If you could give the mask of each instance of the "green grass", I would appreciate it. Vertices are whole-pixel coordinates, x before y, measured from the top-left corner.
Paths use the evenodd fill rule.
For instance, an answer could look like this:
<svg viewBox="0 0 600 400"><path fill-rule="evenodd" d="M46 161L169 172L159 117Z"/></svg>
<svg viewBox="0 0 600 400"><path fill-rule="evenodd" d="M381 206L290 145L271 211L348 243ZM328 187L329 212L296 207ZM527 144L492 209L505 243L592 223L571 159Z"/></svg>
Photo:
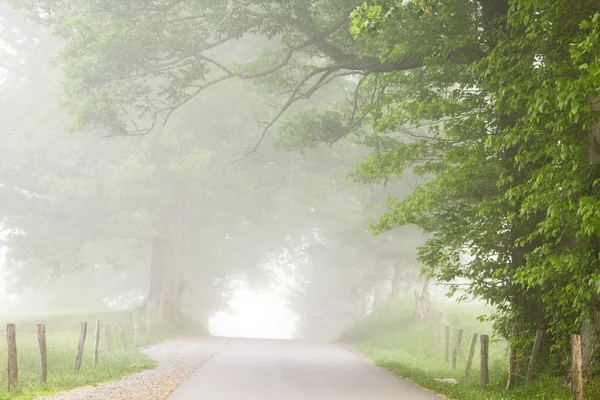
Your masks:
<svg viewBox="0 0 600 400"><path fill-rule="evenodd" d="M138 350L142 348L172 338L185 335L201 335L207 332L188 318L176 326L165 324L155 324L148 333L145 319L139 318L139 349L133 348L134 340L133 318L131 313L125 312L116 313L100 313L85 315L50 315L6 320L2 321L0 347L0 400L17 399L29 399L81 386L95 385L155 367L155 362ZM7 347L4 328L8 322L17 324L17 341L19 373L19 390L10 393L7 390ZM36 334L37 323L45 323L47 334L48 379L46 384L42 385L39 380L39 352ZM80 333L80 322L89 322L81 368L78 374L73 371L76 351ZM99 353L99 362L96 368L93 364L93 344L96 319L101 321ZM120 321L126 334L127 351L122 349L117 327ZM111 324L111 351L106 347L105 324Z"/></svg>
<svg viewBox="0 0 600 400"><path fill-rule="evenodd" d="M445 362L443 347L436 347L436 329L412 321L412 303L394 303L360 321L342 335L341 339L349 343L380 366L398 375L409 379L421 386L454 400L521 400L525 399L548 400L567 400L571 398L569 388L564 383L564 379L539 375L534 383L527 386L520 377L516 387L508 392L504 388L508 377L507 370L507 343L492 337L492 328L489 324L477 322L477 316L488 313L484 307L467 305L447 305L439 307L434 311L442 311L445 325L451 326L451 350L454 342L454 335L457 329L463 329L464 333L456 370L452 369L451 364ZM490 385L484 390L480 390L479 369L479 338L477 344L471 375L465 379L466 363L473 333L490 335L491 340L489 354ZM586 398L600 398L600 384L594 383L586 386ZM435 381L434 378L455 378L459 383L455 385Z"/></svg>

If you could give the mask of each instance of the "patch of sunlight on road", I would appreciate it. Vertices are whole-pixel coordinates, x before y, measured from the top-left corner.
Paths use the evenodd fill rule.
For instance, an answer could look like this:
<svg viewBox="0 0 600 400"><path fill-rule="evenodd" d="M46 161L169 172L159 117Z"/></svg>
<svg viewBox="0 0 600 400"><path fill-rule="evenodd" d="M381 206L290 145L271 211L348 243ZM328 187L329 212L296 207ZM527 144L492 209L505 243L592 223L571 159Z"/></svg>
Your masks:
<svg viewBox="0 0 600 400"><path fill-rule="evenodd" d="M288 308L285 296L275 292L258 293L247 289L237 290L230 302L231 311L217 313L211 318L209 326L212 335L234 337L270 338L275 339L289 339L293 338L298 320L298 316Z"/></svg>

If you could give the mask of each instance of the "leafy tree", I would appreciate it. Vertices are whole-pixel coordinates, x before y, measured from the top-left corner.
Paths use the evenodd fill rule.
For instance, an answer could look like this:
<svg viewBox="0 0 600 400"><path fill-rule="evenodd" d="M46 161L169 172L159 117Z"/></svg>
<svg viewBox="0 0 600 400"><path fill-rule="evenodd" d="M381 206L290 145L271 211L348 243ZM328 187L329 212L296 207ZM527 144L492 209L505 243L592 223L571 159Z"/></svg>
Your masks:
<svg viewBox="0 0 600 400"><path fill-rule="evenodd" d="M75 117L73 128L98 128L114 135L145 135L209 88L235 78L254 80L276 103L276 110L267 117L255 143L259 143L286 111L299 110L298 119L282 121L278 142L289 149L299 150L337 141L369 122L374 132L360 139L374 153L359 166L354 176L360 181L385 183L409 170L427 179L411 196L390 203L390 208L373 228L379 233L413 222L432 234L420 253L420 259L437 279L450 282L457 278L469 278L468 292L498 306L497 327L520 348L533 330L543 326L550 334L558 362L563 359L567 333L583 330L591 350L598 317L599 165L597 54L599 10L595 1L561 2L537 0L524 3L505 0L398 1L356 2L351 1L237 2L45 1L19 2L69 41L58 57L66 75L66 102ZM319 113L300 108L298 104L331 84L352 93L348 102ZM246 53L240 47L265 36L272 39L258 58ZM212 56L221 45L237 57ZM593 350L585 358L592 366Z"/></svg>
<svg viewBox="0 0 600 400"><path fill-rule="evenodd" d="M421 174L434 174L433 179L403 201L395 202L374 227L378 233L406 223L416 223L434 235L420 253L420 258L440 280L449 281L462 277L469 279L468 293L485 299L498 306L497 327L520 348L539 326L547 329L558 355L554 360L561 363L570 332L585 330L586 321L597 319L598 273L598 221L589 217L598 213L597 113L594 108L595 82L587 75L587 45L596 39L583 31L592 26L596 9L592 2L562 3L539 1L522 6L501 1L476 3L458 2L426 2L425 10L410 4L401 7L395 2L365 6L356 13L352 31L364 44L365 52L376 47L389 63L419 48L426 48L425 68L386 77L387 91L381 98L376 126L379 132L394 132L406 124L430 126L425 135L407 140L393 139L383 155L377 153L359 167L356 176L377 180L410 168ZM587 353L587 371L593 360L593 341ZM472 61L464 52L467 47L481 57ZM441 29L440 35L428 35ZM458 64L451 60L460 55ZM472 259L465 263L464 254Z"/></svg>
<svg viewBox="0 0 600 400"><path fill-rule="evenodd" d="M15 2L18 7L30 9L38 19L51 25L54 31L69 42L59 57L67 77L66 83L67 102L75 113L74 127L101 127L115 134L143 134L171 115L173 111L216 84L236 78L255 79L264 84L266 90L284 91L288 94L273 117L266 123L265 131L288 109L298 102L310 97L321 88L342 77L413 68L422 64L422 57L417 55L392 63L381 63L377 57L361 57L348 31L349 16L359 3L353 0L274 2L267 2L157 1L149 3L145 1L106 1L99 3L84 1L34 1ZM249 50L258 35L275 39L257 57ZM327 57L324 62L318 58L322 54Z"/></svg>
<svg viewBox="0 0 600 400"><path fill-rule="evenodd" d="M148 287L148 301L156 314L173 319L181 307L182 290L195 315L206 321L210 312L221 307L229 278L241 276L247 280L262 276L260 265L271 261L272 254L290 245L289 238L296 238L314 230L343 230L349 220L361 221L358 229L363 232L366 219L360 187L346 184L342 178L357 162L362 153L357 146L348 143L333 150L308 153L269 151L268 157L239 159L232 154L254 144L256 139L248 134L248 121L265 110L258 98L245 84L224 83L207 99L196 98L173 114L169 125L141 138L116 138L104 140L95 135L64 135L62 128L68 120L57 107L59 75L52 69L33 68L35 63L46 63L18 50L23 62L17 65L24 71L30 68L38 74L24 81L14 94L19 101L14 109L6 113L0 173L5 191L2 212L5 225L10 232L5 242L9 249L9 268L14 281L22 286L56 284L69 276L92 269L127 271L137 277L140 287ZM281 134L279 145L291 150L287 135ZM47 58L57 44L52 42L43 47ZM249 106L242 108L229 100L234 97ZM46 34L40 30L33 35L45 40ZM117 294L106 289L104 295ZM319 261L313 259L310 269ZM339 269L342 275L352 273ZM183 289L180 279L187 281Z"/></svg>

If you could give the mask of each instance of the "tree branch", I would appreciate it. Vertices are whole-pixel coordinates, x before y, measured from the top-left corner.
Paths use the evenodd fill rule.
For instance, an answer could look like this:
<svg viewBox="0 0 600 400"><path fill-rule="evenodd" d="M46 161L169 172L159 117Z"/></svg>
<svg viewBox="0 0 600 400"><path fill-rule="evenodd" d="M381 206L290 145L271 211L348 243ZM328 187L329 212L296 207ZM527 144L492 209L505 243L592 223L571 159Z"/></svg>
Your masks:
<svg viewBox="0 0 600 400"><path fill-rule="evenodd" d="M256 72L232 71L225 65L212 58L205 56L202 52L216 47L236 38L236 34L230 34L213 42L206 44L193 55L187 56L183 55L177 56L177 52L172 53L161 60L157 60L153 70L146 70L150 75L160 76L189 66L198 61L213 65L224 74L199 86L188 86L194 90L178 103L165 107L158 108L154 114L150 125L143 129L135 129L127 134L135 136L148 134L156 125L160 116L164 115L163 126L175 111L197 96L204 90L216 84L233 78L248 79L254 79L264 77L277 72L289 65L296 52L312 47L317 49L334 62L334 65L316 69L308 74L294 89L288 99L272 121L266 123L257 144L246 155L256 151L270 129L290 107L294 103L300 99L310 97L315 90L337 78L346 75L387 72L417 68L423 65L423 58L418 56L409 57L399 62L382 64L377 58L361 58L354 54L348 54L336 46L328 42L327 38L347 25L350 15L361 2L357 1L342 12L340 18L333 22L323 30L316 30L309 13L304 15L301 9L298 18L281 16L296 29L308 38L303 42L288 48L279 62L266 69ZM303 86L313 77L320 73L324 74L305 94L301 93ZM246 7L240 9L262 20L274 17L254 12ZM203 14L182 17L178 20L169 20L175 22L203 18ZM349 72L334 74L340 70L348 70ZM169 7L180 2L170 3ZM233 12L240 11L237 7ZM364 120L365 115L358 120ZM139 79L135 75L132 79Z"/></svg>
<svg viewBox="0 0 600 400"><path fill-rule="evenodd" d="M266 124L257 143L240 158L232 163L236 163L244 159L253 152L256 152L264 140L268 132L273 125L276 124L286 111L295 103L301 99L307 99L311 97L317 89L321 87L326 79L338 69L334 67L325 67L321 68L317 68L305 77L298 83L285 103L274 118ZM311 88L305 93L301 93L300 91L305 84L312 78L321 73L323 74Z"/></svg>

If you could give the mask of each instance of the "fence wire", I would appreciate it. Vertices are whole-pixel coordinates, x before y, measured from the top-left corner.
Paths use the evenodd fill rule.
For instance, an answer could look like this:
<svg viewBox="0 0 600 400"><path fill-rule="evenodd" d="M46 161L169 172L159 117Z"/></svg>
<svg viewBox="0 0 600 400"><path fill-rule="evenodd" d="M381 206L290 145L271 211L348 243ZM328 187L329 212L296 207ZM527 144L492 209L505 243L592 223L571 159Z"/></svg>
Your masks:
<svg viewBox="0 0 600 400"><path fill-rule="evenodd" d="M46 333L55 333L74 332L79 332L79 328L71 328L69 329L46 329ZM20 333L29 333L36 334L38 333L37 329L33 330L18 330L15 332Z"/></svg>
<svg viewBox="0 0 600 400"><path fill-rule="evenodd" d="M77 346L79 342L74 342L63 345L47 347L47 350L58 349L60 349L68 347L75 347Z"/></svg>

